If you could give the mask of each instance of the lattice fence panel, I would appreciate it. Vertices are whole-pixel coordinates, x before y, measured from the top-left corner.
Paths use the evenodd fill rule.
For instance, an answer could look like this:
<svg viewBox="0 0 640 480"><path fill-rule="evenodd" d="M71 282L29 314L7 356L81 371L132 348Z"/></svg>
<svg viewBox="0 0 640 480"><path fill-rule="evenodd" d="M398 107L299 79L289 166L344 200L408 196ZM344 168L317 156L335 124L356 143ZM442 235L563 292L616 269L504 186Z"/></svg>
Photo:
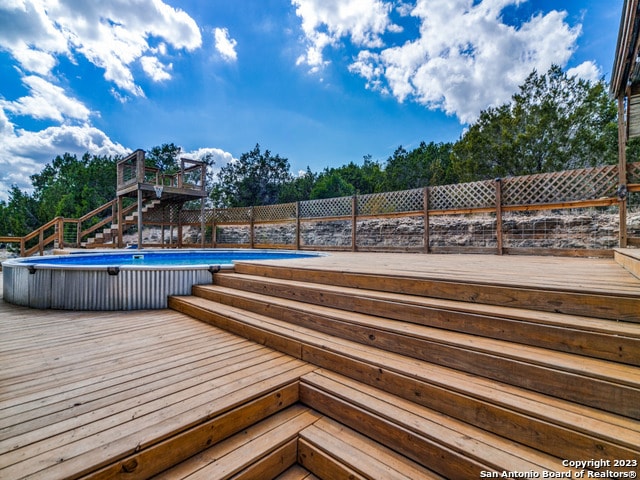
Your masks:
<svg viewBox="0 0 640 480"><path fill-rule="evenodd" d="M163 203L163 204L154 206L147 209L147 211L143 213L143 223L178 223L178 217L182 221L184 221L180 212L182 205L179 203Z"/></svg>
<svg viewBox="0 0 640 480"><path fill-rule="evenodd" d="M363 195L357 196L357 211L358 215L379 215L397 213L421 211L424 209L423 193L422 189L409 190Z"/></svg>
<svg viewBox="0 0 640 480"><path fill-rule="evenodd" d="M216 209L205 209L204 214L204 220L206 224L208 224L212 223L216 215Z"/></svg>
<svg viewBox="0 0 640 480"><path fill-rule="evenodd" d="M251 219L251 207L234 207L236 208L216 209L216 222L223 223L249 223Z"/></svg>
<svg viewBox="0 0 640 480"><path fill-rule="evenodd" d="M313 200L300 202L300 218L318 218L329 217L352 216L352 197L338 197L336 198Z"/></svg>
<svg viewBox="0 0 640 480"><path fill-rule="evenodd" d="M283 220L290 220L296 218L296 203L288 203L286 204L282 204L259 206L254 207L254 220L257 222L261 222Z"/></svg>
<svg viewBox="0 0 640 480"><path fill-rule="evenodd" d="M200 210L180 210L180 219L182 224L190 224L197 225L201 223L202 219Z"/></svg>
<svg viewBox="0 0 640 480"><path fill-rule="evenodd" d="M616 197L618 171L617 166L611 166L591 168L510 178L503 179L502 194L503 205L536 205Z"/></svg>
<svg viewBox="0 0 640 480"><path fill-rule="evenodd" d="M458 210L463 209L486 208L495 206L496 193L494 181L482 181L453 185L435 186L430 188L429 205L429 210Z"/></svg>
<svg viewBox="0 0 640 480"><path fill-rule="evenodd" d="M633 184L640 184L640 163L629 163L627 166L627 182Z"/></svg>

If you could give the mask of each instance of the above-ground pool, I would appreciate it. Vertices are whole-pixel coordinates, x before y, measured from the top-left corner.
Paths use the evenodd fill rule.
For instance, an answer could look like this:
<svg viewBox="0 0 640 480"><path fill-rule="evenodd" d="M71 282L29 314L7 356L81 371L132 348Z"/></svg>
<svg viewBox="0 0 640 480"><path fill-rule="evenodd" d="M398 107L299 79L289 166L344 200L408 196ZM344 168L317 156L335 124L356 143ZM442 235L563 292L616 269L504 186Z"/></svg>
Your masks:
<svg viewBox="0 0 640 480"><path fill-rule="evenodd" d="M232 269L234 261L251 260L294 259L319 256L315 253L302 253L294 251L234 249L230 250L213 249L209 250L133 250L113 252L83 253L14 259L6 261L2 264L4 300L13 304L43 309L92 310L125 310L166 308L168 295L190 295L192 285L212 284L212 274L221 269Z"/></svg>

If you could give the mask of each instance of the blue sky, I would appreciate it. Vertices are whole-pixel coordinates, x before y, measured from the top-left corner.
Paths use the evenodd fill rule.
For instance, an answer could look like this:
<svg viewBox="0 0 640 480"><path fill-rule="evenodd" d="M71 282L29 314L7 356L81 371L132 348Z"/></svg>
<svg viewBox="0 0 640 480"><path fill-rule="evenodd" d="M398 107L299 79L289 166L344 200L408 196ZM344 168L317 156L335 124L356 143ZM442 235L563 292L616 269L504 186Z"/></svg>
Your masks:
<svg viewBox="0 0 640 480"><path fill-rule="evenodd" d="M610 78L623 0L540 1L508 0L182 0L0 0L0 200L6 200L10 184L29 189L29 177L62 152L116 155L173 142L192 158L211 153L219 167L259 145L289 159L293 173L310 167L314 171L360 161L366 154L383 163L399 145L411 150L422 141L455 141L484 108L505 103L534 68L543 73L553 63L587 79Z"/></svg>

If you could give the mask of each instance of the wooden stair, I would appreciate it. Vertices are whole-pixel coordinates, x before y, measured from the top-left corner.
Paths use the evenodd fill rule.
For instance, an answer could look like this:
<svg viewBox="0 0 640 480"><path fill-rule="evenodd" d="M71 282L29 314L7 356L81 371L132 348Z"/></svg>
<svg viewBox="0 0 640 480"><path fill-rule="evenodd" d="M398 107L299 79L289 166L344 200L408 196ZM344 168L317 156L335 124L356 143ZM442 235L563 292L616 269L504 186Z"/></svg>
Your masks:
<svg viewBox="0 0 640 480"><path fill-rule="evenodd" d="M501 285L454 285L450 282L418 281L414 284L399 278L277 267L255 263L237 263L234 273L216 273L213 286L195 286L191 297L171 297L168 303L172 308L320 367L299 377L299 404L321 416L298 432L295 441L290 438L278 448L244 466L280 464L277 475L298 478L480 478L483 472L540 471L566 472L562 459L640 459L640 326L637 322L639 299L624 295L608 298L598 293L555 290L550 297ZM394 475L380 475L397 465ZM237 478L276 478L272 476L242 476ZM598 305L593 311L583 305ZM617 316L630 321L612 321ZM537 307L534 298L543 299Z"/></svg>
<svg viewBox="0 0 640 480"><path fill-rule="evenodd" d="M114 223L109 226L96 233L92 236L87 238L85 242L82 242L82 247L87 248L99 248L106 245L108 246L112 246L115 238L117 240L118 230L118 225ZM145 201L142 211L143 215L147 212L151 211L162 203L159 199L155 199ZM138 212L136 211L129 215L125 219L125 223L132 223L138 220Z"/></svg>

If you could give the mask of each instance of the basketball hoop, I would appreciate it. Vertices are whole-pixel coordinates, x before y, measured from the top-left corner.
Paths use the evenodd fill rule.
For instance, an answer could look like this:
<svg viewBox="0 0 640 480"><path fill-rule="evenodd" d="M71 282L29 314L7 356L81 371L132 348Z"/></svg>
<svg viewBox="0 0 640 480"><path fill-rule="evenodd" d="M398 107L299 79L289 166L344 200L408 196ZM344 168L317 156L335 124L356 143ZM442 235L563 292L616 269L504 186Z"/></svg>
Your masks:
<svg viewBox="0 0 640 480"><path fill-rule="evenodd" d="M160 199L162 195L163 191L163 186L161 185L155 185L154 188L156 195L157 198Z"/></svg>

